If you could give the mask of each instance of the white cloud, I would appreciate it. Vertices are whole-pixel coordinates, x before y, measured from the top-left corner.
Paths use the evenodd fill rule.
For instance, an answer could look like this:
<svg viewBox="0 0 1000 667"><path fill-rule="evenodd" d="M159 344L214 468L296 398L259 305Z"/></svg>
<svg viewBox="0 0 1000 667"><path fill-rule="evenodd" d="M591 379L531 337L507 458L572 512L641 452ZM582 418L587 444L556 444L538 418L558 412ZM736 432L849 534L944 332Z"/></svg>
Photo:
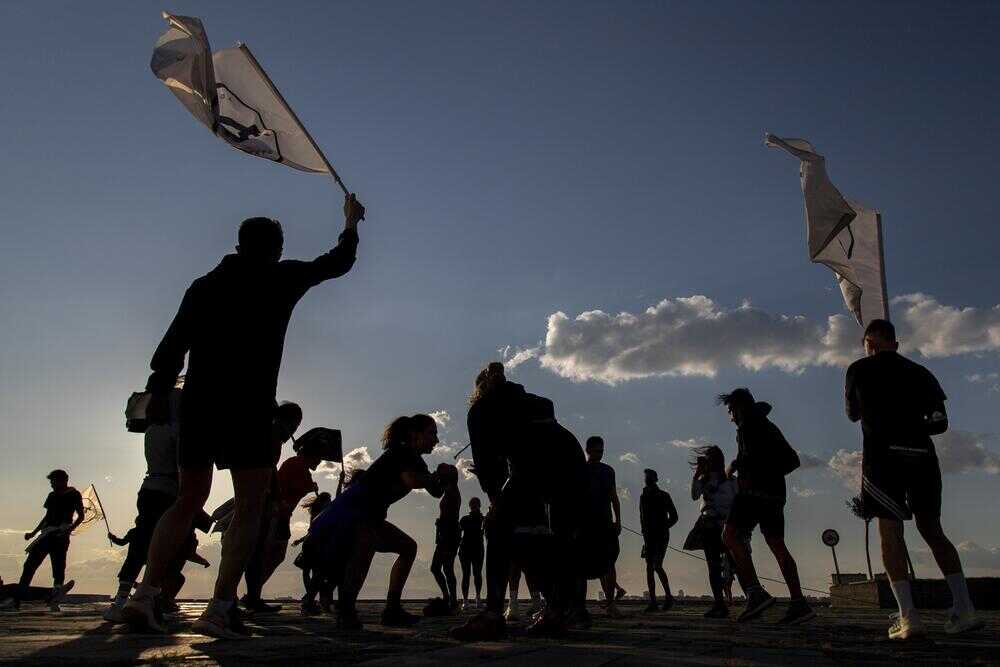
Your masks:
<svg viewBox="0 0 1000 667"><path fill-rule="evenodd" d="M962 564L966 569L989 570L1000 570L1000 547L984 547L973 541L965 541L956 545ZM917 563L933 566L935 562L932 553L927 549L920 548L912 550Z"/></svg>
<svg viewBox="0 0 1000 667"><path fill-rule="evenodd" d="M359 468L366 468L372 464L373 460L371 454L366 446L361 446L348 452L343 456L344 464L348 476L355 470ZM327 461L320 465L319 470L323 471L328 479L338 479L341 469L341 464Z"/></svg>
<svg viewBox="0 0 1000 667"><path fill-rule="evenodd" d="M793 485L792 488L792 493L801 498L808 498L817 495L817 493L814 489L808 488L803 488Z"/></svg>
<svg viewBox="0 0 1000 667"><path fill-rule="evenodd" d="M640 460L639 456L635 453L631 452L626 452L619 457L619 461L637 465L640 464Z"/></svg>
<svg viewBox="0 0 1000 667"><path fill-rule="evenodd" d="M987 435L952 429L941 435L934 437L935 447L941 468L943 473L959 473L981 471L993 475L1000 474L1000 455L986 447L986 443L994 438Z"/></svg>
<svg viewBox="0 0 1000 667"><path fill-rule="evenodd" d="M846 487L856 493L860 491L861 483L861 472L862 452L858 450L850 451L840 448L829 460L827 465L832 475L836 478Z"/></svg>
<svg viewBox="0 0 1000 667"><path fill-rule="evenodd" d="M465 480L471 480L475 478L475 474L472 470L473 464L473 460L466 458L459 458L455 464L457 468L463 475Z"/></svg>
<svg viewBox="0 0 1000 667"><path fill-rule="evenodd" d="M512 350L511 346L507 346L499 350L505 370L509 371L513 370L525 362L538 357L541 350L540 346L525 348L519 348Z"/></svg>
<svg viewBox="0 0 1000 667"><path fill-rule="evenodd" d="M971 383L983 383L988 381L1000 379L1000 373L994 372L988 373L975 373L966 376L966 380Z"/></svg>
<svg viewBox="0 0 1000 667"><path fill-rule="evenodd" d="M707 438L701 437L692 437L694 438L682 439L676 439L669 441L669 444L674 447L684 449L694 449L699 447L711 445L712 444Z"/></svg>
<svg viewBox="0 0 1000 667"><path fill-rule="evenodd" d="M630 490L626 487L618 486L617 491L618 496L621 501L630 501L632 497Z"/></svg>
<svg viewBox="0 0 1000 667"><path fill-rule="evenodd" d="M549 315L545 340L541 347L518 350L511 358L518 364L536 356L544 368L573 381L594 381L613 385L633 379L668 376L714 377L722 368L737 368L754 371L772 368L796 374L812 366L845 366L862 354L859 329L850 317L840 314L830 316L824 321L814 321L802 316L770 313L746 303L732 309L722 306L705 296L696 295L688 297L667 298L637 314L622 312L615 315L599 310L585 311L572 318L560 311ZM903 351L918 352L927 358L1000 351L1000 306L984 309L947 306L926 295L917 293L894 298L897 328Z"/></svg>
<svg viewBox="0 0 1000 667"><path fill-rule="evenodd" d="M449 413L445 410L437 410L429 413L429 416L437 423L438 427L443 429L448 427L452 419Z"/></svg>
<svg viewBox="0 0 1000 667"><path fill-rule="evenodd" d="M804 470L807 469L818 468L826 466L826 462L822 459L814 455L802 452L798 452L800 461L800 468Z"/></svg>
<svg viewBox="0 0 1000 667"><path fill-rule="evenodd" d="M453 445L445 443L438 443L433 449L431 453L432 456L441 456L443 457L448 455L454 453L455 449Z"/></svg>

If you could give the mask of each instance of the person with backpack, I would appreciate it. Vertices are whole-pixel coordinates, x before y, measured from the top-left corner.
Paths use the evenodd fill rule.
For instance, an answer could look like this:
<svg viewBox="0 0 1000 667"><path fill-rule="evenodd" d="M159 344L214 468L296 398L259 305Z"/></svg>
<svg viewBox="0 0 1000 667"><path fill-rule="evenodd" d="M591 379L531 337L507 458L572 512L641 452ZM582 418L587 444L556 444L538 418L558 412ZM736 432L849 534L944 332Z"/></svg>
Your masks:
<svg viewBox="0 0 1000 667"><path fill-rule="evenodd" d="M784 508L786 501L785 477L800 466L799 457L778 428L768 417L772 409L770 404L756 401L748 388L739 388L718 397L719 404L726 406L732 422L736 425L738 453L729 470L729 476L736 475L738 487L723 534L723 542L734 558L737 574L748 600L737 619L741 623L758 617L776 601L761 585L746 543L755 527L759 525L766 542L776 559L790 593L790 605L779 623L789 625L807 622L816 615L802 594L796 562L786 546L784 538Z"/></svg>

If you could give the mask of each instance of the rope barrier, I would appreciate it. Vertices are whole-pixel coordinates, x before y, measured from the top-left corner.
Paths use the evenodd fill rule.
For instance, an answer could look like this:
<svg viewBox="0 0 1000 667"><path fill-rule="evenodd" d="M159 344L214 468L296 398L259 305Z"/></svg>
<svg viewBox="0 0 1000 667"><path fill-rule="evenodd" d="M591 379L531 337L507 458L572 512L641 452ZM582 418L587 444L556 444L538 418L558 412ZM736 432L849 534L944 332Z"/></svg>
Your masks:
<svg viewBox="0 0 1000 667"><path fill-rule="evenodd" d="M849 600L868 606L879 607L880 605L867 600L839 593L835 594L831 591L826 591L799 585L802 590L829 596L830 598L837 597L842 599ZM668 545L668 549L685 556L706 562L706 559L702 556L680 549ZM776 579L758 575L758 579L787 587L787 583L783 580ZM643 537L641 533L623 524L622 529L641 537Z"/></svg>

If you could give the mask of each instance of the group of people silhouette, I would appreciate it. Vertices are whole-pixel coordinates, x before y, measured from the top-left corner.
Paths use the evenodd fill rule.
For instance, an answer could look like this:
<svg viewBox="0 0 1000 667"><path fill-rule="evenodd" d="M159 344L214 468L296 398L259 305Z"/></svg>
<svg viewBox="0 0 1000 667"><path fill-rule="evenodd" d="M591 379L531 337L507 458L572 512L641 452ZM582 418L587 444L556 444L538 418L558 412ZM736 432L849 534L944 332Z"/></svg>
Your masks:
<svg viewBox="0 0 1000 667"><path fill-rule="evenodd" d="M475 378L467 419L474 473L490 507L474 496L464 517L456 467L444 462L431 471L424 459L438 443L437 423L427 414L397 417L383 431L381 455L366 469L355 469L337 494L320 493L310 474L323 460L315 440L296 440L294 455L278 465L283 444L292 439L303 418L299 406L275 401L286 330L294 307L310 288L347 273L355 263L364 206L351 194L344 201L345 226L334 249L311 261L281 260L284 234L278 221L257 217L241 223L236 250L186 290L178 311L152 356L145 447L147 473L138 494L135 527L115 542L129 545L116 593L104 617L146 631L167 632L185 561L199 562L195 529L207 531L213 520L204 512L215 470L229 470L235 494L212 598L192 629L216 638L239 639L250 635L240 615L277 611L260 597L264 586L288 553L292 512L305 500L311 521L295 563L303 570L303 614L335 613L337 627L346 631L362 628L356 605L375 553L395 554L380 622L387 626L410 626L419 620L402 605L402 595L417 553L417 542L386 518L390 507L417 489L440 499L431 569L442 595L424 608L424 615L451 615L469 604L470 583L474 582L476 612L450 634L463 641L504 638L517 609L517 590L522 572L534 601L526 633L554 637L591 622L585 603L588 580L600 580L610 617L620 615L616 602L624 594L615 577L622 521L615 471L603 461L605 442L595 435L582 444L557 420L553 402L506 378L502 362L489 363ZM972 606L958 554L941 527L941 476L931 436L947 429L944 393L929 370L900 356L891 323L873 319L863 334L867 356L848 368L846 386L847 414L864 432L863 500L868 514L878 518L885 566L900 609L888 635L900 640L927 632L913 603L906 571L902 522L914 517L951 589L955 606L944 630L958 634L981 626ZM770 417L772 408L743 387L718 396L736 429L737 454L728 467L721 447L695 449L690 497L702 506L684 548L704 551L714 604L705 617L728 618L733 574L747 597L738 621L758 618L775 600L759 583L750 548L750 535L758 527L781 570L791 598L780 624L803 624L817 615L802 594L796 562L785 543L786 476L799 466L799 457ZM49 474L53 490L45 504L47 514L33 533L52 529L30 552L19 584L3 587L8 607L27 599L57 599L66 593L65 558L80 498L62 470ZM639 505L650 612L672 608L674 601L663 563L678 513L670 494L658 486L658 472L647 468ZM33 574L46 555L52 560L55 588L39 591L29 587ZM238 602L237 586L245 577L247 594ZM461 564L461 597L455 570L456 556ZM479 607L485 563L485 608Z"/></svg>

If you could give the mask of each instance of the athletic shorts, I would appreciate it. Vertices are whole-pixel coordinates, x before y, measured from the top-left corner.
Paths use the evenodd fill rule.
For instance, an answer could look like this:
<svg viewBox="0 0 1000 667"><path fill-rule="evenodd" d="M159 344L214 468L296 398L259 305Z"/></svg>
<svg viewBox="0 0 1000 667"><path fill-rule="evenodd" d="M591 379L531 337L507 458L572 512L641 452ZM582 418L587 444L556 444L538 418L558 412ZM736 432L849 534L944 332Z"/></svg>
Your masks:
<svg viewBox="0 0 1000 667"><path fill-rule="evenodd" d="M744 493L738 493L735 497L726 524L731 524L743 535L749 536L759 524L761 534L765 537L784 538L784 511L785 499L766 497Z"/></svg>
<svg viewBox="0 0 1000 667"><path fill-rule="evenodd" d="M182 411L179 440L179 468L205 468L214 465L220 470L247 470L273 467L276 463L275 459L276 449L271 443L272 413L231 415L225 419L215 415L200 419L194 410Z"/></svg>
<svg viewBox="0 0 1000 667"><path fill-rule="evenodd" d="M865 453L862 466L862 499L865 512L871 516L903 521L912 519L914 514L931 517L940 517L942 500L942 479L938 459L933 455L919 455L911 456L895 454L874 455Z"/></svg>
<svg viewBox="0 0 1000 667"><path fill-rule="evenodd" d="M657 539L650 539L645 541L641 553L641 557L648 562L654 565L662 565L666 555L669 537L667 540Z"/></svg>

